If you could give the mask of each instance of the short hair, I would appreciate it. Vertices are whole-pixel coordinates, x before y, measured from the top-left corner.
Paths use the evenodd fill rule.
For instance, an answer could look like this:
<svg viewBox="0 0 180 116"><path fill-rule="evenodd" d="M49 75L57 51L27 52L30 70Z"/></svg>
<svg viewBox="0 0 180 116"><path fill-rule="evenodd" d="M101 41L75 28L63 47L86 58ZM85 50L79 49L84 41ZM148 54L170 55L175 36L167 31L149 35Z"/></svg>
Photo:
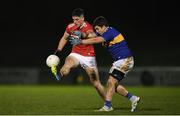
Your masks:
<svg viewBox="0 0 180 116"><path fill-rule="evenodd" d="M84 16L84 10L80 8L77 8L73 10L72 15L72 16L76 16L81 17L79 16Z"/></svg>
<svg viewBox="0 0 180 116"><path fill-rule="evenodd" d="M93 22L93 27L98 26L102 27L103 26L109 27L107 26L109 26L108 22L106 18L102 16L100 16L96 18L95 19Z"/></svg>

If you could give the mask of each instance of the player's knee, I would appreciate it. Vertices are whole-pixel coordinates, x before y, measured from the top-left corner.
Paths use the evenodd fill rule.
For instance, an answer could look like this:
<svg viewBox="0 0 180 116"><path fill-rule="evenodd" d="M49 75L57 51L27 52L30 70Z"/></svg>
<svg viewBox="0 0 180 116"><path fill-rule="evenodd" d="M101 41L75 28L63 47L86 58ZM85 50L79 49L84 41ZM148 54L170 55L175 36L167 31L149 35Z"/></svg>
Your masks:
<svg viewBox="0 0 180 116"><path fill-rule="evenodd" d="M63 76L65 76L69 74L70 70L69 68L65 67L63 67L60 71Z"/></svg>
<svg viewBox="0 0 180 116"><path fill-rule="evenodd" d="M114 87L115 87L115 92L117 92L117 88L120 82L124 77L124 73L116 69L113 69L112 72L109 73L110 76L111 74L111 78L108 79L108 82L109 86ZM113 81L115 78L116 81L115 82Z"/></svg>
<svg viewBox="0 0 180 116"><path fill-rule="evenodd" d="M98 75L96 73L93 69L90 69L86 70L86 71L90 79L91 83L97 83L95 82L99 80L99 79Z"/></svg>
<svg viewBox="0 0 180 116"><path fill-rule="evenodd" d="M96 75L94 70L93 69L89 69L88 72L89 77L93 79L95 79Z"/></svg>

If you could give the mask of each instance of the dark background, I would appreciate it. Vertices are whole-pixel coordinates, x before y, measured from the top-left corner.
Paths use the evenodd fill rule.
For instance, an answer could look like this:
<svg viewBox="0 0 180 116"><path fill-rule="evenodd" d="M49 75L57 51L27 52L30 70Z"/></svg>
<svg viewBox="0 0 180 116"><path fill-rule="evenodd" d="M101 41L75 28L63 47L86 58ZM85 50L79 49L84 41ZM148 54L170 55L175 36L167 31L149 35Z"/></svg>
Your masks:
<svg viewBox="0 0 180 116"><path fill-rule="evenodd" d="M125 37L130 49L134 52L136 66L180 66L180 44L179 39L180 35L179 26L179 5L177 1L159 1L154 0L148 1L112 0L64 0L66 1L58 0L52 0L34 1L30 0L18 1L11 1L7 0L5 1L1 1L0 6L0 33L0 55L1 53L0 67L16 67L20 66L29 67L45 66L46 57L54 52L57 47L59 41L59 37L61 37L68 23L71 22L71 13L73 9L79 7L84 9L86 14L86 20L91 23L96 16L103 15L109 20L110 25L118 29ZM95 45L95 48L97 56L98 66L105 66L111 63L110 57L106 52L106 50L99 45ZM67 44L63 52L65 57L70 51L71 45Z"/></svg>

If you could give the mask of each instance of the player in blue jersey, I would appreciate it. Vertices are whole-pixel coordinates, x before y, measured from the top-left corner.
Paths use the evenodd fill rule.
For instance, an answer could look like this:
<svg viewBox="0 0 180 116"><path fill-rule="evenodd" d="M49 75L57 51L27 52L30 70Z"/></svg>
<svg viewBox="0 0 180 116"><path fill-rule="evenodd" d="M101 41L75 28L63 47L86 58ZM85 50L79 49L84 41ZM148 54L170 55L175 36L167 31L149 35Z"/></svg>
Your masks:
<svg viewBox="0 0 180 116"><path fill-rule="evenodd" d="M96 31L98 36L97 37L84 40L75 37L70 39L71 44L75 45L82 44L87 44L104 43L104 45L106 45L108 51L111 55L114 61L111 68L109 72L109 77L107 83L107 88L106 99L103 107L99 110L97 111L112 111L113 109L112 105L111 104L112 98L114 93L116 92L121 95L126 97L132 102L131 109L132 112L136 109L137 105L140 100L140 97L138 97L127 91L120 83L121 81L132 68L133 68L134 64L134 60L131 52L127 45L127 44L124 38L121 33L114 28L109 26L107 21L104 17L100 16L94 20L93 26Z"/></svg>

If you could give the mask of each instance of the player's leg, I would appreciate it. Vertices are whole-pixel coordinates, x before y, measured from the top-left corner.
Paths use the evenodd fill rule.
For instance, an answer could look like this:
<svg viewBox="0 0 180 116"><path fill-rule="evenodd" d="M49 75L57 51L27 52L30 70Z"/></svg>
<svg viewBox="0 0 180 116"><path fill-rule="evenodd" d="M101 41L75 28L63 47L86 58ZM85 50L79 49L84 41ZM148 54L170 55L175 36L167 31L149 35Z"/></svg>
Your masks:
<svg viewBox="0 0 180 116"><path fill-rule="evenodd" d="M61 75L64 76L68 75L71 69L71 68L75 68L76 67L79 65L79 60L75 57L71 55L69 55L65 60L65 62L61 69L60 70Z"/></svg>
<svg viewBox="0 0 180 116"><path fill-rule="evenodd" d="M104 101L105 99L105 91L103 86L100 81L99 76L99 75L98 71L95 57L87 57L79 55L80 59L78 60L80 60L80 64L81 66L86 72L90 79L90 81L92 84L96 89L99 94Z"/></svg>
<svg viewBox="0 0 180 116"><path fill-rule="evenodd" d="M110 75L107 82L107 88L106 97L106 101L111 101L114 93L115 93L115 87L117 86L115 86L118 81L116 80L118 79L116 79Z"/></svg>
<svg viewBox="0 0 180 116"><path fill-rule="evenodd" d="M113 95L115 92L115 86L116 88L115 84L118 82L117 79L116 79L110 75L109 76L107 83L107 87L106 98L104 105L100 110L101 111L112 111L113 109L111 103Z"/></svg>
<svg viewBox="0 0 180 116"><path fill-rule="evenodd" d="M92 68L89 67L85 68L85 70L90 79L90 81L97 91L99 95L100 95L103 100L105 100L105 90L103 86L100 81L98 72L97 68Z"/></svg>
<svg viewBox="0 0 180 116"><path fill-rule="evenodd" d="M135 110L137 106L139 101L140 101L140 97L139 97L135 95L134 95L126 90L126 88L119 84L116 88L116 92L121 95L128 98L131 102L132 103L131 106L131 112L135 111Z"/></svg>
<svg viewBox="0 0 180 116"><path fill-rule="evenodd" d="M120 86L120 81L124 78L125 74L127 74L133 67L134 62L132 57L128 58L125 59L121 60L120 60L114 63L114 66L110 69L112 70L118 74L119 74L119 77L117 78L118 80L118 85L117 83L115 91L119 94L123 96L128 98L131 101L132 105L131 111L133 112L135 110L138 103L140 99L140 97L138 97L127 91L126 88L121 85Z"/></svg>
<svg viewBox="0 0 180 116"><path fill-rule="evenodd" d="M127 96L128 92L125 87L119 84L116 86L116 91L115 89L116 93L119 93L117 94L121 95L125 97Z"/></svg>
<svg viewBox="0 0 180 116"><path fill-rule="evenodd" d="M112 111L113 109L111 103L114 92L115 94L116 86L118 82L121 78L120 75L121 73L115 69L113 71L109 73L109 77L107 82L107 86L106 99L104 105L100 110L101 111Z"/></svg>

